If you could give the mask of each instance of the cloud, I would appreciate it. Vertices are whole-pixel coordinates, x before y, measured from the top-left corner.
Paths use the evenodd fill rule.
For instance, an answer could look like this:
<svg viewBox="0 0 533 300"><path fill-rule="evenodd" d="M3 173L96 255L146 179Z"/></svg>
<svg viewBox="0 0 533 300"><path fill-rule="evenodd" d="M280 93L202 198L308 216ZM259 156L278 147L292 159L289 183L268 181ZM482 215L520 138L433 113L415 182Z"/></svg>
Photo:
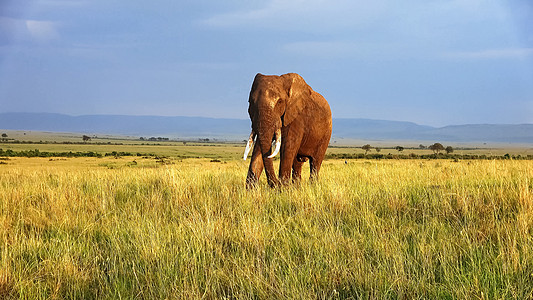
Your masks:
<svg viewBox="0 0 533 300"><path fill-rule="evenodd" d="M281 51L289 54L322 59L349 59L382 60L402 58L422 58L430 55L425 51L407 44L396 41L387 41L380 40L376 41L305 41L288 43L281 46Z"/></svg>
<svg viewBox="0 0 533 300"><path fill-rule="evenodd" d="M235 27L260 27L272 29L313 31L314 32L335 28L365 24L370 23L381 17L386 7L383 0L377 0L369 2L365 1L333 0L328 1L322 0L273 0L266 2L262 7L256 7L245 10L239 9L229 12L214 15L199 22L212 27L222 28Z"/></svg>
<svg viewBox="0 0 533 300"><path fill-rule="evenodd" d="M59 38L59 34L57 30L57 22L44 21L26 20L26 27L31 37L35 40L41 42L46 42L57 39Z"/></svg>
<svg viewBox="0 0 533 300"><path fill-rule="evenodd" d="M476 51L454 52L449 52L442 55L444 58L459 59L476 59L480 60L485 59L525 59L533 56L533 48L506 48L502 49L488 49Z"/></svg>
<svg viewBox="0 0 533 300"><path fill-rule="evenodd" d="M41 0L40 4L43 5L56 6L60 6L64 7L65 6L70 7L74 7L81 6L89 4L89 1L85 0Z"/></svg>
<svg viewBox="0 0 533 300"><path fill-rule="evenodd" d="M59 23L57 22L31 20L1 17L0 18L0 42L3 44L7 44L15 42L25 42L29 41L36 42L48 42L59 38L60 36L58 31Z"/></svg>
<svg viewBox="0 0 533 300"><path fill-rule="evenodd" d="M262 7L246 10L240 10L224 13L214 15L202 21L204 24L216 27L229 27L240 26L251 23L256 24L263 23L265 20L272 19L277 16L284 18L293 11L294 11L295 1L279 1L275 0L269 2Z"/></svg>
<svg viewBox="0 0 533 300"><path fill-rule="evenodd" d="M294 42L285 44L281 47L282 51L287 53L301 56L305 56L317 58L327 58L331 59L346 58L363 57L375 54L369 49L380 46L357 43L356 42L336 41L303 41L301 42Z"/></svg>
<svg viewBox="0 0 533 300"><path fill-rule="evenodd" d="M202 25L218 30L245 30L259 33L249 38L251 42L256 41L267 42L285 54L296 54L309 57L330 58L423 58L440 59L444 57L458 59L474 58L485 59L522 57L529 56L530 49L510 49L473 52L459 52L463 49L487 48L496 47L506 38L508 45L520 45L513 38L514 29L511 25L511 16L507 8L497 2L486 3L482 0L466 0L415 2L401 3L388 0L365 1L359 0L307 0L272 0L263 2L254 2L246 8L234 7L223 13L215 14L200 21Z"/></svg>

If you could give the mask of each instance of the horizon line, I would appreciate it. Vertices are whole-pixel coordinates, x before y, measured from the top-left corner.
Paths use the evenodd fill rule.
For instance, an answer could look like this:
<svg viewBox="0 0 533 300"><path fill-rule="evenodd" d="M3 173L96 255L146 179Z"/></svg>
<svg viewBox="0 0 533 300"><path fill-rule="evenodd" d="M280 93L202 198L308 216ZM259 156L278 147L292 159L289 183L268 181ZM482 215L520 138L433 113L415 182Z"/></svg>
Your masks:
<svg viewBox="0 0 533 300"><path fill-rule="evenodd" d="M247 118L242 119L240 118L221 117L205 116L200 116L196 115L192 116L182 115L159 115L149 114L145 115L139 114L118 114L114 113L78 114L73 114L54 112L17 112L14 111L10 112L0 112L0 115L5 114L38 114L59 115L71 117L100 116L136 117L149 117L172 118L200 118L207 119L230 120L238 120L243 121L250 120ZM332 117L333 120L360 120L381 121L390 122L411 123L420 126L428 126L437 129L446 127L457 126L493 125L498 125L502 126L509 125L533 125L533 123L473 123L451 124L440 126L421 124L413 121L403 120L377 119L361 117Z"/></svg>

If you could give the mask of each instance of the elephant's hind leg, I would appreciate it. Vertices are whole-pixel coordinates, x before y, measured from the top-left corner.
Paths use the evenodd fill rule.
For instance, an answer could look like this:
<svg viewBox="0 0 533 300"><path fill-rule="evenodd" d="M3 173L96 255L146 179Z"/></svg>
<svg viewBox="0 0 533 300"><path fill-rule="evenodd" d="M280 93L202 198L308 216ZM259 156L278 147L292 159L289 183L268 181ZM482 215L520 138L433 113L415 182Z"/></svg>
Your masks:
<svg viewBox="0 0 533 300"><path fill-rule="evenodd" d="M311 157L310 162L310 179L313 180L317 178L325 155L325 153L327 149L327 144L326 142L325 146L320 147L314 157Z"/></svg>
<svg viewBox="0 0 533 300"><path fill-rule="evenodd" d="M310 164L310 180L313 181L318 177L318 173L319 173L322 161L322 159L312 158L311 157Z"/></svg>
<svg viewBox="0 0 533 300"><path fill-rule="evenodd" d="M303 165L307 159L307 158L298 156L294 159L292 167L292 182L295 183L299 183L301 180L301 174Z"/></svg>

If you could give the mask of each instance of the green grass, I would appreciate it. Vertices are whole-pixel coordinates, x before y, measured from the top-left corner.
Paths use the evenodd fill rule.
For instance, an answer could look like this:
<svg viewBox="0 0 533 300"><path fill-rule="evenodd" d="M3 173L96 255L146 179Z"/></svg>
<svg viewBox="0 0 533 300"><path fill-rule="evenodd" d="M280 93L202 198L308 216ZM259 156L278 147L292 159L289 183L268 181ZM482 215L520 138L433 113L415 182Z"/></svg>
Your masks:
<svg viewBox="0 0 533 300"><path fill-rule="evenodd" d="M242 158L245 142L209 143L201 143L193 141L187 141L185 145L182 141L141 141L136 137L110 136L102 135L86 143L82 142L82 134L27 131L1 130L8 133L9 138L25 143L4 142L0 141L0 149L18 151L38 150L42 152L95 152L103 155L114 151L119 152L139 153L182 158L207 158L223 160L236 160ZM346 144L338 143L332 140L332 145L327 152L327 156L342 155L353 156L366 153L360 148L365 144L381 147L379 153L373 148L367 154L372 155L376 154L389 155L407 155L414 154L418 156L433 154L432 150L424 149L417 149L420 143L429 146L430 142L397 141L393 142L381 141L350 141ZM504 144L480 145L462 143L452 145L455 150L453 154L462 155L473 155L502 156L506 154L525 157L533 155L533 148L529 145ZM398 145L406 147L405 151L399 152L394 148Z"/></svg>
<svg viewBox="0 0 533 300"><path fill-rule="evenodd" d="M169 156L183 158L216 158L228 160L232 160L242 158L244 146L233 144L209 144L189 143L185 144L176 142L162 142L156 144L152 143L148 144L97 144L93 143L81 144L52 144L48 143L42 144L26 144L0 143L0 149L17 151L17 152L37 149L42 152L52 152L56 153L67 152L94 152L104 155L113 151L120 152L128 152L134 155L138 153L143 154L153 154L159 156Z"/></svg>
<svg viewBox="0 0 533 300"><path fill-rule="evenodd" d="M121 158L83 158L50 160L41 158L13 158L0 167L0 297L34 299L63 298L154 298L189 299L238 298L242 299L377 298L509 298L524 299L533 297L533 161L478 161L460 162L421 160L395 161L325 161L319 182L276 189L267 188L264 176L258 189L248 190L243 186L248 163L242 161L212 162L208 159L171 160L171 164L160 164L151 159Z"/></svg>

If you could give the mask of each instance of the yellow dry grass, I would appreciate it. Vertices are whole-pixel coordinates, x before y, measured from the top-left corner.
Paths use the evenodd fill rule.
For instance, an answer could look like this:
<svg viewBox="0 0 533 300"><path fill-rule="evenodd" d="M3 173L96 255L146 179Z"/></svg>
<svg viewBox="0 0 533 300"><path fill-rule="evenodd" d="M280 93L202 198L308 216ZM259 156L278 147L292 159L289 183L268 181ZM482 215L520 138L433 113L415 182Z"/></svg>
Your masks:
<svg viewBox="0 0 533 300"><path fill-rule="evenodd" d="M247 164L242 161L212 162L208 159L168 160L164 165L151 158L85 158L67 159L13 158L0 165L0 298L198 298L266 298L281 299L338 298L533 298L533 161L493 160L452 162L445 160L378 160L326 161L316 184L305 180L298 186L270 189L263 180L257 190L246 190L244 186Z"/></svg>

